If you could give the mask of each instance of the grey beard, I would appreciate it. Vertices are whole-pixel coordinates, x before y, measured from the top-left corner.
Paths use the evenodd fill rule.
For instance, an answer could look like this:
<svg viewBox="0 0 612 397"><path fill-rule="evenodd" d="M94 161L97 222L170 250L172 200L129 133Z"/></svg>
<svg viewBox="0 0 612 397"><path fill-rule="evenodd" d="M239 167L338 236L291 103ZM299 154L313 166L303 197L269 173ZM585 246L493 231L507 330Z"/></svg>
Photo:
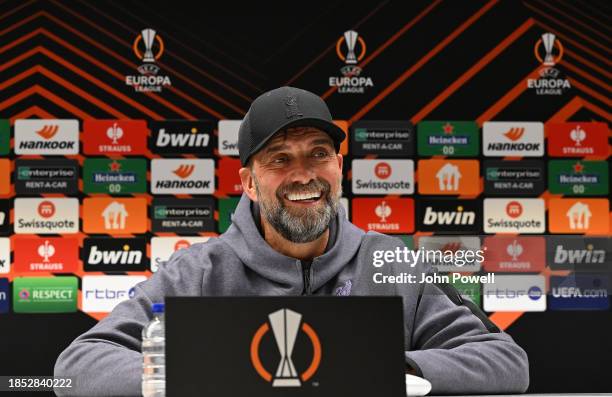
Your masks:
<svg viewBox="0 0 612 397"><path fill-rule="evenodd" d="M341 196L341 185L338 193L336 197L332 197L331 189L327 183L316 181L313 183L321 183L326 186L322 193L325 198L325 204L321 207L309 209L305 209L301 215L294 215L288 210L283 201L284 194L280 193L280 188L276 193L276 201L264 199L260 191L257 178L253 175L257 195L262 213L265 218L279 234L289 241L296 243L308 243L316 240L327 230L332 219L336 217L338 210L339 199Z"/></svg>

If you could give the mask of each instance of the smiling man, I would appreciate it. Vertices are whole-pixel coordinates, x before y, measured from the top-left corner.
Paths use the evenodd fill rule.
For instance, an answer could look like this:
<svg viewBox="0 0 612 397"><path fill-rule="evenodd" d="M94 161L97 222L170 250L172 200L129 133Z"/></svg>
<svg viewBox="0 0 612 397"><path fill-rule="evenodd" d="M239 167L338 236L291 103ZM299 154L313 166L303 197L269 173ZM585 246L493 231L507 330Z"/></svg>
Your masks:
<svg viewBox="0 0 612 397"><path fill-rule="evenodd" d="M406 371L428 379L433 384L432 393L513 393L526 391L529 380L527 356L509 335L499 330L480 309L447 284L377 284L372 281L374 271L390 275L409 273L417 277L432 270L421 264L411 268L397 262L388 262L382 267L373 267L374 252L387 251L394 252L405 247L399 239L373 232L364 232L349 222L340 203L343 158L337 151L346 134L333 123L329 110L323 100L310 92L290 87L283 87L263 94L253 102L240 127L238 147L243 168L239 171L244 193L232 218L232 226L218 238L177 251L150 279L136 286L134 297L118 305L111 314L73 342L57 359L55 376L75 376L76 387L70 390L58 390L59 395L139 395L142 369L141 329L151 320L151 303L163 301L165 296L294 295L399 295L403 297Z"/></svg>

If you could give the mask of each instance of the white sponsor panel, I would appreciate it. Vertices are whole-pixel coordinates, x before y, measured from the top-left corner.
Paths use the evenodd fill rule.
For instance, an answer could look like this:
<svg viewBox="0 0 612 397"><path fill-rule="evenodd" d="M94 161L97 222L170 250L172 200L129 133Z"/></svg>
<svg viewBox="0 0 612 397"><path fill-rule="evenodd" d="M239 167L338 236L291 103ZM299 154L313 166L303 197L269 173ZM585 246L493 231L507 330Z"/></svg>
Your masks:
<svg viewBox="0 0 612 397"><path fill-rule="evenodd" d="M10 272L11 259L10 258L10 240L8 237L0 238L0 274L5 274Z"/></svg>
<svg viewBox="0 0 612 397"><path fill-rule="evenodd" d="M14 228L16 234L65 234L78 233L79 229L79 200L76 198L16 198L14 202Z"/></svg>
<svg viewBox="0 0 612 397"><path fill-rule="evenodd" d="M84 276L82 279L82 311L89 313L105 313L110 312L120 303L132 297L133 293L133 287L137 284L147 279L147 276Z"/></svg>
<svg viewBox="0 0 612 397"><path fill-rule="evenodd" d="M156 272L161 264L169 259L173 253L180 249L185 248L197 243L203 243L208 241L211 237L187 237L182 236L178 237L151 237L151 271Z"/></svg>
<svg viewBox="0 0 612 397"><path fill-rule="evenodd" d="M15 133L14 149L16 154L21 155L70 155L79 153L79 124L78 120L72 119L19 119L15 121L14 129Z"/></svg>
<svg viewBox="0 0 612 397"><path fill-rule="evenodd" d="M352 192L355 194L369 194L376 195L399 194L414 194L414 160L367 159L352 160Z"/></svg>
<svg viewBox="0 0 612 397"><path fill-rule="evenodd" d="M214 160L210 159L153 159L151 162L151 192L154 194L212 194L215 190L215 169Z"/></svg>
<svg viewBox="0 0 612 397"><path fill-rule="evenodd" d="M348 198L342 197L339 200L340 205L344 208L346 219L349 219L349 202Z"/></svg>
<svg viewBox="0 0 612 397"><path fill-rule="evenodd" d="M486 156L509 156L532 157L540 157L544 155L544 125L540 122L502 122L491 121L483 123L483 154Z"/></svg>
<svg viewBox="0 0 612 397"><path fill-rule="evenodd" d="M240 125L243 120L220 120L218 124L218 145L219 155L239 156L238 143L238 134Z"/></svg>
<svg viewBox="0 0 612 397"><path fill-rule="evenodd" d="M417 239L417 248L423 252L423 258L422 262L435 266L441 272L476 272L480 270L482 262L476 255L481 246L479 237L473 236L419 236ZM454 262L449 262L450 257L454 259Z"/></svg>
<svg viewBox="0 0 612 397"><path fill-rule="evenodd" d="M483 304L484 310L488 312L499 311L524 311L541 312L546 310L546 292L545 277L541 275L495 275L495 283L483 283Z"/></svg>
<svg viewBox="0 0 612 397"><path fill-rule="evenodd" d="M543 199L535 198L524 199L510 198L489 198L484 200L484 216L483 220L485 233L513 233L540 234L545 232L545 203Z"/></svg>

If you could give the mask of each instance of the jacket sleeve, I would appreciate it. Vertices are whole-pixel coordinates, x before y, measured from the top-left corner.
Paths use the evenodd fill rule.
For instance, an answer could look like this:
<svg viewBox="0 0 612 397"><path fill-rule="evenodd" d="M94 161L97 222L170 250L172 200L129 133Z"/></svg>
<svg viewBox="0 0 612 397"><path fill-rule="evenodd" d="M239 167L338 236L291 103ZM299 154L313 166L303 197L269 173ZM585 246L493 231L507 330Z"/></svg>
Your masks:
<svg viewBox="0 0 612 397"><path fill-rule="evenodd" d="M88 331L75 339L60 355L55 363L54 376L73 377L72 389L55 389L57 396L141 396L142 357L141 352L141 333L143 328L152 318L151 303L163 302L165 296L188 295L201 295L203 268L189 252L195 245L190 248L178 251L147 280L136 285L134 297L117 305L111 313Z"/></svg>
<svg viewBox="0 0 612 397"><path fill-rule="evenodd" d="M517 345L509 335L499 330L477 306L467 298L462 298L455 288L448 284L425 284L416 310L412 344L412 350L405 353L407 363L415 369L418 375L430 381L432 385L432 394L443 393L452 394L524 393L529 385L529 368L527 355L523 349Z"/></svg>

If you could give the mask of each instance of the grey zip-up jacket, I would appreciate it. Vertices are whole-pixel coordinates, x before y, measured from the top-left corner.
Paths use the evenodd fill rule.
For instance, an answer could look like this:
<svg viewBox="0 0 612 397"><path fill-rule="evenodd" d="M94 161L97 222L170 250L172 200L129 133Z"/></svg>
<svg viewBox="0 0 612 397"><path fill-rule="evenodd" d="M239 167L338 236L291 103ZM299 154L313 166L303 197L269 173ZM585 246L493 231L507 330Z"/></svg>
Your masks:
<svg viewBox="0 0 612 397"><path fill-rule="evenodd" d="M375 232L364 232L348 221L342 208L330 228L331 239L325 253L308 264L281 254L270 247L259 232L257 216L253 216L252 203L244 194L234 214L230 228L219 237L178 251L147 280L137 285L134 297L119 304L108 316L75 340L60 354L55 366L55 376L73 376L77 386L69 390L55 390L59 396L140 396L142 367L141 344L141 330L152 318L151 303L163 302L165 296L284 295L399 295L403 297L406 364L432 383L432 393L472 394L477 393L522 393L528 388L529 376L527 355L508 334L502 332L470 301L460 296L454 288L441 284L375 284L371 278L376 271L389 275L405 272L414 274L420 279L420 272L431 271L421 265L411 268L404 263L390 263L378 268L373 266L373 251L378 250L392 250L405 247L401 240Z"/></svg>

